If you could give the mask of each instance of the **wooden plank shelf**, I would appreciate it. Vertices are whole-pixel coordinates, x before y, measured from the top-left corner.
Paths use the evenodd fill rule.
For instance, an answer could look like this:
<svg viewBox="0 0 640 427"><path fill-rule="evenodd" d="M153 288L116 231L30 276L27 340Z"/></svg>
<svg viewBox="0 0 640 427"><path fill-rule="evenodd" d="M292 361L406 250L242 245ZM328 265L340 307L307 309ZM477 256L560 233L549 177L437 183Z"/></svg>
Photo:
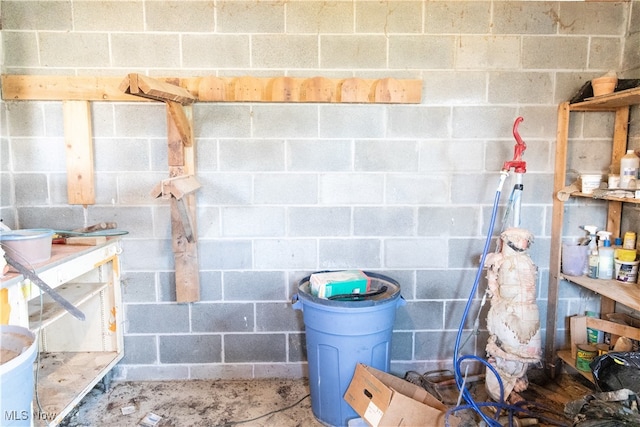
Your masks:
<svg viewBox="0 0 640 427"><path fill-rule="evenodd" d="M596 293L602 296L619 301L627 307L640 311L640 285L635 283L628 283L615 280L594 279L586 276L572 276L561 274L561 278L573 283L575 283Z"/></svg>
<svg viewBox="0 0 640 427"><path fill-rule="evenodd" d="M422 81L418 79L404 79L389 77L374 79L365 79L353 77L343 78L277 76L273 77L259 77L247 76L229 77L204 76L200 77L155 77L155 79L181 87L193 95L198 102L243 102L316 103L320 102L333 103L364 103L419 104L422 98ZM122 101L154 101L123 91L120 86L124 76L119 77L101 76L97 77L79 76L71 76L1 75L2 98L6 101L47 100Z"/></svg>
<svg viewBox="0 0 640 427"><path fill-rule="evenodd" d="M44 294L42 298L35 298L29 301L28 307L29 317L29 328L35 333L48 326L65 315L68 312L48 295ZM82 304L101 292L108 286L108 283L66 283L56 288L56 292L72 304L82 310Z"/></svg>
<svg viewBox="0 0 640 427"><path fill-rule="evenodd" d="M592 194L587 194L579 192L574 192L576 193L571 193L571 197L587 198L588 199L594 200L615 201L633 204L640 204L640 199L632 198L626 198L616 197L610 196L596 197Z"/></svg>
<svg viewBox="0 0 640 427"><path fill-rule="evenodd" d="M557 354L560 359L567 365L579 373L587 379L593 383L594 381L593 375L590 371L586 371L578 370L576 367L575 359L572 355L571 350L560 350Z"/></svg>
<svg viewBox="0 0 640 427"><path fill-rule="evenodd" d="M618 108L630 105L640 104L640 87L633 88L596 97L592 97L580 102L569 104L570 111L613 111Z"/></svg>
<svg viewBox="0 0 640 427"><path fill-rule="evenodd" d="M51 426L57 426L64 418L94 387L116 364L123 356L122 352L111 351L113 352L67 352L41 353L39 359L39 366L37 387L41 408L37 406L38 401L34 401L34 412L43 420L35 419L33 425L42 425L46 423Z"/></svg>

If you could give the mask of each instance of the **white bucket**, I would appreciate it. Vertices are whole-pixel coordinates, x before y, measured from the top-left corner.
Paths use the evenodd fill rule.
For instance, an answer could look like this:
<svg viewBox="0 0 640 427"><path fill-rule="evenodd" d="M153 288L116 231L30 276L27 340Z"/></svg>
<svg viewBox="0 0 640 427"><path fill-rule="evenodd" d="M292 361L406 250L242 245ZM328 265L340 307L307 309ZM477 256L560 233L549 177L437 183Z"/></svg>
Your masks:
<svg viewBox="0 0 640 427"><path fill-rule="evenodd" d="M603 175L599 174L580 174L581 182L581 192L585 194L592 194L594 189L598 189L603 178Z"/></svg>
<svg viewBox="0 0 640 427"><path fill-rule="evenodd" d="M33 364L37 354L37 342L33 333L24 327L8 325L0 325L0 349L3 363L0 364L0 425L4 427L11 426L31 426L33 417L32 408L34 385L34 368Z"/></svg>
<svg viewBox="0 0 640 427"><path fill-rule="evenodd" d="M615 258L615 276L617 281L632 283L636 283L638 274L638 266L640 263L640 261L621 261Z"/></svg>

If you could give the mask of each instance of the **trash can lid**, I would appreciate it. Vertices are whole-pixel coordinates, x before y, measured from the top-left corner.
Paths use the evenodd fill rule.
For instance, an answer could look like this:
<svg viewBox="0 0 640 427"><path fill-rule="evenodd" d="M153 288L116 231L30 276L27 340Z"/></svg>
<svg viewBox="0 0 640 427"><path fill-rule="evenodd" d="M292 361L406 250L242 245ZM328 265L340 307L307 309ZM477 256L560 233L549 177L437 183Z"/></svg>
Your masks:
<svg viewBox="0 0 640 427"><path fill-rule="evenodd" d="M378 273L364 271L364 274L371 279L371 290L365 294L353 294L352 298L329 299L316 297L311 293L310 286L310 275L302 279L298 288L299 292L298 294L301 299L328 306L363 308L388 303L400 297L400 285L396 280Z"/></svg>

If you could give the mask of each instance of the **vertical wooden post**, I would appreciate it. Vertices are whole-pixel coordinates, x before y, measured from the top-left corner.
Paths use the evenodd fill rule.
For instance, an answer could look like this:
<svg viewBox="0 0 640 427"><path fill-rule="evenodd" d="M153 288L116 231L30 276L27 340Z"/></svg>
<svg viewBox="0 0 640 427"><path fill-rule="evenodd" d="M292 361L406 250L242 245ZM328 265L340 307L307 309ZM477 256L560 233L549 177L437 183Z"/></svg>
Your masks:
<svg viewBox="0 0 640 427"><path fill-rule="evenodd" d="M175 266L176 302L194 302L200 299L199 269L197 245L196 208L195 194L187 194L181 202L174 197L170 198L171 208L172 248L174 254ZM182 106L167 100L167 114L169 162L169 173L171 178L186 175L195 175L195 145L193 141L193 126L188 126L188 137L191 141L184 141L184 135L185 127L183 122L178 128L175 118L175 109L179 108L183 110L188 123L192 123L192 106ZM188 238L181 213L179 203L184 203L186 207L186 212L191 219L191 239Z"/></svg>
<svg viewBox="0 0 640 427"><path fill-rule="evenodd" d="M67 183L68 203L86 205L95 204L93 144L91 124L90 105L89 101L78 101L64 100L63 105L63 115L67 172Z"/></svg>

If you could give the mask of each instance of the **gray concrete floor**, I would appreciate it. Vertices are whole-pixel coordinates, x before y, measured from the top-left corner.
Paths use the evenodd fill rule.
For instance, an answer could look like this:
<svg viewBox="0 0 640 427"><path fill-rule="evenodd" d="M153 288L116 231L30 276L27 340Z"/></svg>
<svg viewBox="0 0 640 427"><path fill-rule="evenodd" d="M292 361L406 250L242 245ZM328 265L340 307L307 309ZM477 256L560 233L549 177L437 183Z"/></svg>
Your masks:
<svg viewBox="0 0 640 427"><path fill-rule="evenodd" d="M112 382L105 392L96 387L84 398L72 413L67 416L61 425L68 427L91 426L103 426L126 427L137 426L149 412L162 417L156 427L203 426L209 427L238 425L245 426L319 427L324 425L313 416L309 394L308 382L303 380L275 379L277 380L225 380L205 381L201 380L150 382Z"/></svg>

